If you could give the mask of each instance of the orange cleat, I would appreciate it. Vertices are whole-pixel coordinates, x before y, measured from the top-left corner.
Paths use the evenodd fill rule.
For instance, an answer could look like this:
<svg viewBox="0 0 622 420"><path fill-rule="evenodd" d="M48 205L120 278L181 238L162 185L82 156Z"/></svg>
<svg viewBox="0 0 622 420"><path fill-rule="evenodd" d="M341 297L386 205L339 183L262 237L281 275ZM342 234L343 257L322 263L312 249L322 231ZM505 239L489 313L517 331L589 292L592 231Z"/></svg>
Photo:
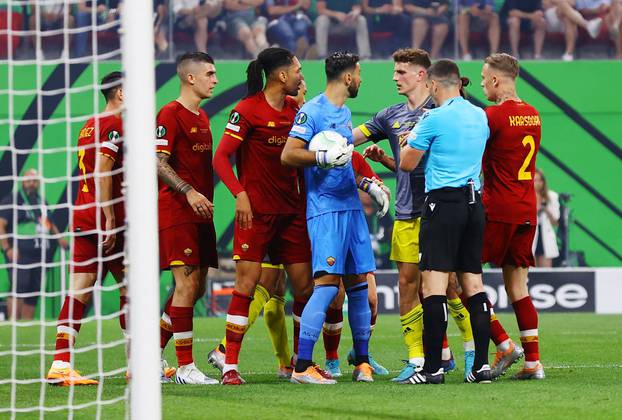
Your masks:
<svg viewBox="0 0 622 420"><path fill-rule="evenodd" d="M98 385L98 381L81 376L78 371L70 368L50 368L47 375L47 380L49 384L59 386L69 386Z"/></svg>

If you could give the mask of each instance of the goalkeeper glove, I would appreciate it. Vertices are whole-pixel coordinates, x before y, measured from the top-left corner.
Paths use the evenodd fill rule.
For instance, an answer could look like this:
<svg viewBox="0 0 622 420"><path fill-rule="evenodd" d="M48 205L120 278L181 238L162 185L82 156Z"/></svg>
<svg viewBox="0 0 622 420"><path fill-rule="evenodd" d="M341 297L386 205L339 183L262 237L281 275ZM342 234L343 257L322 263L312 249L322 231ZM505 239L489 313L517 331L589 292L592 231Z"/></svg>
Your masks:
<svg viewBox="0 0 622 420"><path fill-rule="evenodd" d="M377 214L379 218L383 217L387 212L389 208L390 199L388 194L382 187L378 185L370 178L364 177L359 184L359 188L364 191L367 192L379 207Z"/></svg>
<svg viewBox="0 0 622 420"><path fill-rule="evenodd" d="M339 166L343 166L347 164L351 159L354 146L352 145L345 146L337 146L332 148L328 150L320 150L316 152L316 160L317 164L320 168L327 169Z"/></svg>

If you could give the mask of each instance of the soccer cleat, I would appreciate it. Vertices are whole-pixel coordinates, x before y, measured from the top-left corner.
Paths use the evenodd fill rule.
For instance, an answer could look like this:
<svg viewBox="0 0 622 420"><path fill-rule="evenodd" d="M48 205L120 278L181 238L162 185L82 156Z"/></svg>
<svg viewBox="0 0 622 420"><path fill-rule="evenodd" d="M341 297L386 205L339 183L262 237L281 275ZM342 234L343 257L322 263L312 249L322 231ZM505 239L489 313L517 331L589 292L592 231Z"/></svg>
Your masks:
<svg viewBox="0 0 622 420"><path fill-rule="evenodd" d="M327 385L331 385L336 384L336 380L327 378L321 373L321 369L315 365L310 366L303 372L297 373L299 372L294 371L290 379L290 382L296 384L304 384Z"/></svg>
<svg viewBox="0 0 622 420"><path fill-rule="evenodd" d="M406 364L405 366L397 377L391 379L391 381L396 382L401 382L406 380L414 374L417 370L421 368L421 367L407 361L406 362L405 360Z"/></svg>
<svg viewBox="0 0 622 420"><path fill-rule="evenodd" d="M465 382L470 371L472 371L474 362L475 355L475 351L473 350L468 350L470 351L465 351L464 358L465 356L465 363L464 376Z"/></svg>
<svg viewBox="0 0 622 420"><path fill-rule="evenodd" d="M194 363L192 363L187 365L181 366L177 369L175 377L175 382L178 384L185 384L208 385L212 385L219 384L218 380L208 377L197 368Z"/></svg>
<svg viewBox="0 0 622 420"><path fill-rule="evenodd" d="M597 38L599 34L603 23L603 19L599 17L588 21L586 29L589 35L593 38Z"/></svg>
<svg viewBox="0 0 622 420"><path fill-rule="evenodd" d="M435 384L444 384L444 372L442 367L436 373L432 374L419 369L413 373L414 374L402 381L397 382L401 384L412 385Z"/></svg>
<svg viewBox="0 0 622 420"><path fill-rule="evenodd" d="M222 375L222 385L242 385L246 383L246 382L240 375L236 370L231 370L229 371L228 371Z"/></svg>
<svg viewBox="0 0 622 420"><path fill-rule="evenodd" d="M212 365L215 368L222 372L225 362L225 353L220 350L219 346L218 346L208 353L208 363Z"/></svg>
<svg viewBox="0 0 622 420"><path fill-rule="evenodd" d="M446 374L456 369L456 365L454 359L453 354L452 352L450 360L442 360L441 362L441 366Z"/></svg>
<svg viewBox="0 0 622 420"><path fill-rule="evenodd" d="M528 368L524 367L514 376L515 379L522 380L528 380L532 379L539 380L545 379L545 375L542 363L538 363L536 367L532 368Z"/></svg>
<svg viewBox="0 0 622 420"><path fill-rule="evenodd" d="M356 366L353 372L352 377L353 382L373 382L372 373L373 375L373 369L371 365L367 363L363 363L357 366Z"/></svg>
<svg viewBox="0 0 622 420"><path fill-rule="evenodd" d="M492 374L495 379L505 374L506 371L517 361L524 356L524 351L521 347L516 345L513 341L510 341L510 346L508 350L504 351L497 351L496 354L495 359L492 365Z"/></svg>
<svg viewBox="0 0 622 420"><path fill-rule="evenodd" d="M176 372L176 368L172 367L170 367L165 359L161 359L161 383L168 383L172 382L172 378L175 374Z"/></svg>
<svg viewBox="0 0 622 420"><path fill-rule="evenodd" d="M339 359L327 359L326 362L326 368L325 370L330 374L331 378L341 377L342 373L340 369L340 364Z"/></svg>
<svg viewBox="0 0 622 420"><path fill-rule="evenodd" d="M373 371L374 375L375 374L383 376L389 374L388 370L373 359L371 355L368 356L370 366L371 364ZM347 356L347 360L349 365L355 365L355 356L354 349L351 349Z"/></svg>
<svg viewBox="0 0 622 420"><path fill-rule="evenodd" d="M326 379L333 379L333 377L331 373L326 370L320 368L319 365L315 364L311 365L314 367L316 371Z"/></svg>
<svg viewBox="0 0 622 420"><path fill-rule="evenodd" d="M475 371L471 370L465 379L465 382L470 383L492 383L492 374L491 369L489 365L485 364L479 370Z"/></svg>
<svg viewBox="0 0 622 420"><path fill-rule="evenodd" d="M49 370L46 378L49 384L53 385L62 386L71 386L98 385L98 381L81 376L79 372L71 368L56 368L52 367Z"/></svg>
<svg viewBox="0 0 622 420"><path fill-rule="evenodd" d="M290 378L293 371L293 369L289 366L280 366L277 372L277 378L280 379L288 379Z"/></svg>

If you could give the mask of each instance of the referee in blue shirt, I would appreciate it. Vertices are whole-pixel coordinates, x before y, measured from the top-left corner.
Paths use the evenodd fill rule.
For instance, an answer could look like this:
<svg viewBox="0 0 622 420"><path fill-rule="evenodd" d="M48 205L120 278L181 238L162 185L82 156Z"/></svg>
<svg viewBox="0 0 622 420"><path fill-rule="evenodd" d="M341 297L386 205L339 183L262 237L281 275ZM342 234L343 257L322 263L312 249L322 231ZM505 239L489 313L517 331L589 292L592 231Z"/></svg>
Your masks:
<svg viewBox="0 0 622 420"><path fill-rule="evenodd" d="M490 313L482 281L481 253L485 218L479 191L480 187L479 177L483 152L489 135L487 119L483 110L474 106L460 96L462 82L457 65L451 60L439 60L429 68L427 86L437 107L424 114L407 139L407 143L401 151L400 168L406 171L412 171L424 155L426 197L422 211L420 242L424 321L425 363L423 369L401 383L411 384L444 383L444 374L441 364L442 341L447 327L447 303L446 292L450 272L457 272L463 290L468 298L468 303L475 344L475 359L473 368L466 378L467 382L491 382L491 375L488 360L488 345L490 334Z"/></svg>

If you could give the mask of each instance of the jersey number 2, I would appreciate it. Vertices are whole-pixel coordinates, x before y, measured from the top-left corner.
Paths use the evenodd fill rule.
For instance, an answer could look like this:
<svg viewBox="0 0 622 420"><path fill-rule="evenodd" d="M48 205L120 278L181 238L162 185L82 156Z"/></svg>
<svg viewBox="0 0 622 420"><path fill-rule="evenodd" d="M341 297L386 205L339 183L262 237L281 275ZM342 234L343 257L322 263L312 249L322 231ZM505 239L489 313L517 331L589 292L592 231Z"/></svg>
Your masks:
<svg viewBox="0 0 622 420"><path fill-rule="evenodd" d="M535 149L535 142L534 138L530 135L527 136L522 139L522 145L525 147L529 146L529 151L518 173L518 180L532 180L532 172L527 170L533 157Z"/></svg>
<svg viewBox="0 0 622 420"><path fill-rule="evenodd" d="M86 149L82 149L78 151L79 159L79 167L82 172L84 180L84 184L82 188L82 192L89 192L89 189L87 184L86 171L86 167L84 163L84 158L86 153Z"/></svg>

